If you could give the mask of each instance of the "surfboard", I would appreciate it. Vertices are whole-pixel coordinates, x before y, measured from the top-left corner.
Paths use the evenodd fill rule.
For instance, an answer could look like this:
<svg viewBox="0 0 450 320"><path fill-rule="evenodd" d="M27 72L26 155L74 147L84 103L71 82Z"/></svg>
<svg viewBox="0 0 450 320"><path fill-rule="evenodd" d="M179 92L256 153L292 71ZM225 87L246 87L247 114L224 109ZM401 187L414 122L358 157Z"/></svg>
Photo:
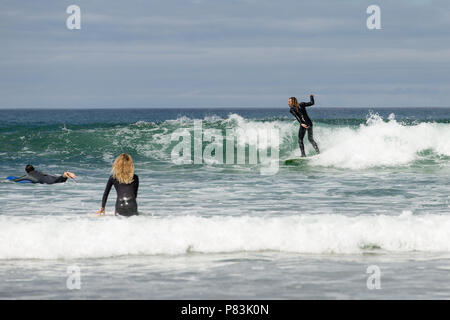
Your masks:
<svg viewBox="0 0 450 320"><path fill-rule="evenodd" d="M290 166L299 166L307 164L310 159L314 157L315 156L310 156L312 157L295 158L289 159L284 160L284 164Z"/></svg>
<svg viewBox="0 0 450 320"><path fill-rule="evenodd" d="M297 165L305 163L305 162L309 159L304 157L302 158L298 158L288 159L284 161L284 164L289 165Z"/></svg>
<svg viewBox="0 0 450 320"><path fill-rule="evenodd" d="M303 165L308 163L308 161L316 158L320 155L318 154L312 154L312 155L305 157L300 157L288 159L284 160L284 164L289 165Z"/></svg>
<svg viewBox="0 0 450 320"><path fill-rule="evenodd" d="M19 178L15 176L9 176L5 179L12 181L15 179ZM32 181L30 180L23 180L21 181L16 182L18 183L32 183Z"/></svg>

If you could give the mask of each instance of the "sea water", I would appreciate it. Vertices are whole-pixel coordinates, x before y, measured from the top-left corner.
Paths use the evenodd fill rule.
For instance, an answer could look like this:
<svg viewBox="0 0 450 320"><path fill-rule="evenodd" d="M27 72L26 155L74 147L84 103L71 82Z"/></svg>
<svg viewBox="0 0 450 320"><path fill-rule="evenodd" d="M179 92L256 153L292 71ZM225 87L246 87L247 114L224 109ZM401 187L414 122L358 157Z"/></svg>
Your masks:
<svg viewBox="0 0 450 320"><path fill-rule="evenodd" d="M293 166L284 164L285 159L299 157L298 124L286 108L271 109L241 108L190 109L0 110L0 298L7 299L317 299L367 299L450 298L450 108L329 108L311 107L309 113L314 122L314 137L322 152L317 156L305 136L306 153L312 158ZM246 131L264 128L279 132L279 170L273 174L261 174L261 164L176 164L171 153L177 143L171 136L179 128L192 132L194 122L201 120L205 128L225 133L229 128ZM128 218L114 216L115 190L111 190L104 218L96 216L113 161L123 151L133 157L140 184L138 196L139 216ZM46 173L60 174L67 170L76 173L78 180L55 185L17 184L3 179L11 175L21 176L27 163ZM77 288L70 287L75 269Z"/></svg>

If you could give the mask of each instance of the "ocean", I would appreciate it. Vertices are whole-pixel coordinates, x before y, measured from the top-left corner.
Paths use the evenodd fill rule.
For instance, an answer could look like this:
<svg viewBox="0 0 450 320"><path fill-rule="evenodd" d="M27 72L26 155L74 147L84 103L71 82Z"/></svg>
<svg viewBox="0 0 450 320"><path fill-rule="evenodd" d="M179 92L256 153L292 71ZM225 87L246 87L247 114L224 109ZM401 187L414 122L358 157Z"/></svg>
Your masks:
<svg viewBox="0 0 450 320"><path fill-rule="evenodd" d="M266 109L250 108L192 108L57 110L0 110L0 299L450 299L450 108L323 108L314 106L308 109L314 124L314 137L322 153L316 155L306 136L304 141L308 159L289 166L283 161L300 156L297 139L298 125L287 108ZM139 216L128 218L114 216L115 190L111 191L104 217L96 216L113 161L122 151L132 155L140 182L138 197ZM60 174L68 170L77 174L77 180L55 185L20 184L7 181L6 176L22 176L27 163L46 173ZM230 147L225 143L227 130L231 132L276 132L279 140L250 139L239 149L239 139ZM199 123L214 137L195 139L195 125ZM187 138L187 153L173 152ZM194 161L197 150L212 157ZM250 150L257 150L256 163L251 163ZM243 164L237 161L239 151L245 150ZM272 171L264 171L268 154ZM173 159L185 154L184 163Z"/></svg>

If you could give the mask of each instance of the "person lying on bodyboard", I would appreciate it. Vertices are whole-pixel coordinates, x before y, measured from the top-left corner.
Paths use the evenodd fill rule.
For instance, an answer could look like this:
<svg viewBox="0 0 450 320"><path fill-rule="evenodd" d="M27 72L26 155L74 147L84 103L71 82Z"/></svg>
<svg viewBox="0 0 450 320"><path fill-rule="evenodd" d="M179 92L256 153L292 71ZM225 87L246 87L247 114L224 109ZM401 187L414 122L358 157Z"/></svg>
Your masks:
<svg viewBox="0 0 450 320"><path fill-rule="evenodd" d="M20 177L12 179L12 181L17 182L27 182L45 184L50 184L66 182L68 178L76 180L76 175L68 171L64 172L63 174L59 176L51 175L38 171L31 165L27 165L25 168L26 174Z"/></svg>

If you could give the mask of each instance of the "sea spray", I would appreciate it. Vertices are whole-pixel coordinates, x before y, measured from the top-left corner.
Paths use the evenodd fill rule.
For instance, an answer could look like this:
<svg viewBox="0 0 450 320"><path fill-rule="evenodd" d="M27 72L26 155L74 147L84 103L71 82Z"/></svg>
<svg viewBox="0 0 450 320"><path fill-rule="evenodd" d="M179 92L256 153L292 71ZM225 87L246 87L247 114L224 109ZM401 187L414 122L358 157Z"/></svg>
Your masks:
<svg viewBox="0 0 450 320"><path fill-rule="evenodd" d="M450 156L450 128L447 124L427 123L421 123L414 125L405 125L396 121L394 115L390 116L387 122L376 114L370 116L366 123L354 128L349 127L319 130L318 134L323 152L311 161L311 165L324 166L332 166L340 168L357 169L386 166L403 166L411 164L420 157L419 153L425 150L429 150L438 155Z"/></svg>

